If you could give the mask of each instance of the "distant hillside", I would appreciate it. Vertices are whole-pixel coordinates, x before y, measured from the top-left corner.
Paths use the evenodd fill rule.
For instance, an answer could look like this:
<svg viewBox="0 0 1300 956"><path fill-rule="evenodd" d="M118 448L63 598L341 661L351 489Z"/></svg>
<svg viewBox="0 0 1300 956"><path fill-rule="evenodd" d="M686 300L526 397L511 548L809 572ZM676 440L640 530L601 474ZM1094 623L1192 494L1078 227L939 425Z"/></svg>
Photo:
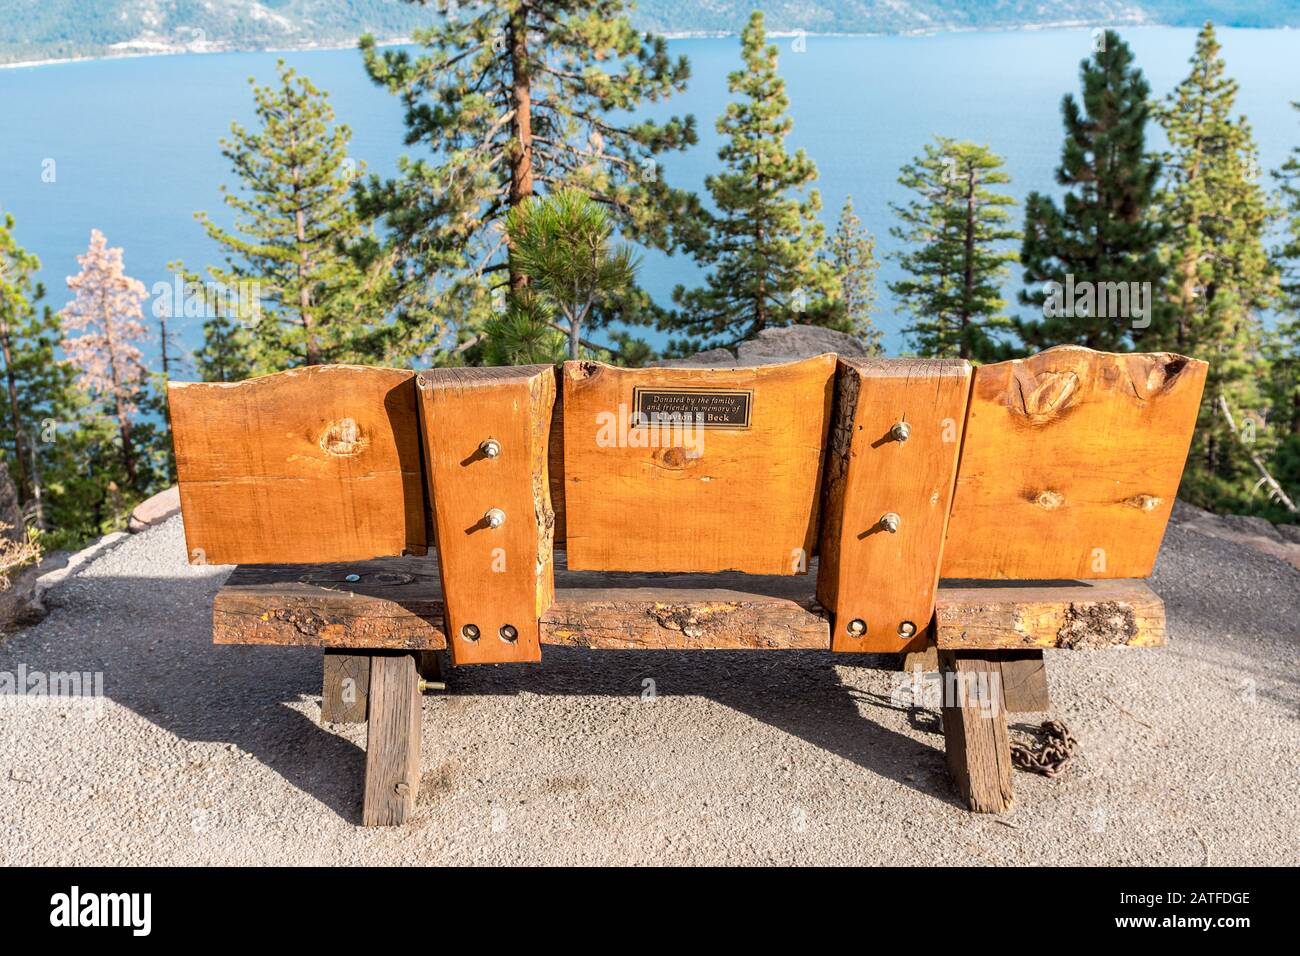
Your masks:
<svg viewBox="0 0 1300 956"><path fill-rule="evenodd" d="M436 15L429 8L393 0L79 0L0 0L0 62L171 52L201 52L348 45L365 31L387 39L401 38ZM978 3L967 0L640 0L633 18L638 26L664 33L737 33L752 8L767 11L769 31L803 30L813 33L904 33L1067 24L1141 24L1196 25L1209 18L1225 26L1263 27L1300 26L1300 0L988 0Z"/></svg>

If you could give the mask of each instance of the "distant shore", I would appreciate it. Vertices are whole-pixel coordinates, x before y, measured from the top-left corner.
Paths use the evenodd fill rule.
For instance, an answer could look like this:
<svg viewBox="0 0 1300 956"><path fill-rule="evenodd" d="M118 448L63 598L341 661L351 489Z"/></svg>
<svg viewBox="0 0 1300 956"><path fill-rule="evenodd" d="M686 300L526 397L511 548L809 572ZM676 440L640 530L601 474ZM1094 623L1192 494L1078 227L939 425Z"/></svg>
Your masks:
<svg viewBox="0 0 1300 956"><path fill-rule="evenodd" d="M148 48L136 48L78 56L14 61L0 63L0 69L15 69L114 59L131 59L145 57L234 53L280 53L334 50L355 48L359 37L351 40L326 43L309 43L279 47L240 46L211 43L203 45L152 45ZM1061 29L1085 29L1103 27L1124 28L1169 26L1176 29L1193 29L1141 19L1107 23L1078 20L979 27L954 27L885 33L877 31L845 32L817 32L790 30L767 32L770 39L787 39L802 35L810 37L877 37L882 36L919 37L955 33L997 33ZM736 31L672 31L657 34L669 40L714 39L740 36ZM379 46L405 45L414 42L408 35L376 41ZM1287 27L1270 27L1258 29L1291 29Z"/></svg>

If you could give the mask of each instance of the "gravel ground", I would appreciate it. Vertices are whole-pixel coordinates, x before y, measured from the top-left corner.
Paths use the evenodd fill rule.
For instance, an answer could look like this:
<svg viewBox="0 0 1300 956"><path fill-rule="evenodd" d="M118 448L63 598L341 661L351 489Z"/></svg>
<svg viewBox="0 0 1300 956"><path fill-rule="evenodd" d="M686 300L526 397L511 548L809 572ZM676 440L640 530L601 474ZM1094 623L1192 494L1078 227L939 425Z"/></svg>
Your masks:
<svg viewBox="0 0 1300 956"><path fill-rule="evenodd" d="M1300 637L1300 573L1276 559L1172 525L1153 582L1169 607L1170 645L1162 650L1049 653L1053 705L1081 742L1081 756L1064 776L1052 780L1017 772L1015 809L1001 818L969 814L954 800L944 768L937 713L890 705L898 675L887 658L836 659L829 654L605 652L547 648L542 667L512 665L459 672L454 692L423 704L423 785L415 818L407 827L368 831L359 826L365 733L360 726L319 726L320 652L309 649L217 647L210 643L210 601L229 569L186 566L179 518L128 540L51 593L47 620L0 643L0 672L103 672L104 697L99 706L0 701L0 864L799 863L1295 864L1299 858L1296 643Z"/></svg>

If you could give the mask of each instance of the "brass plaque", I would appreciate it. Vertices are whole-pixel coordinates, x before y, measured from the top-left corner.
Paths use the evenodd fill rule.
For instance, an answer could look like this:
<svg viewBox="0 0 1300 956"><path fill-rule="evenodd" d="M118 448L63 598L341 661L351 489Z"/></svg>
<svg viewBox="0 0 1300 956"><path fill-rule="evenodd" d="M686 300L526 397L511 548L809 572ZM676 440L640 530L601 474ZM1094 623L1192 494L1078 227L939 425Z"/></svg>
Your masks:
<svg viewBox="0 0 1300 956"><path fill-rule="evenodd" d="M650 424L661 422L689 424L704 428L737 429L749 429L753 391L749 390L727 390L700 388L652 389L634 387L633 408L636 424Z"/></svg>

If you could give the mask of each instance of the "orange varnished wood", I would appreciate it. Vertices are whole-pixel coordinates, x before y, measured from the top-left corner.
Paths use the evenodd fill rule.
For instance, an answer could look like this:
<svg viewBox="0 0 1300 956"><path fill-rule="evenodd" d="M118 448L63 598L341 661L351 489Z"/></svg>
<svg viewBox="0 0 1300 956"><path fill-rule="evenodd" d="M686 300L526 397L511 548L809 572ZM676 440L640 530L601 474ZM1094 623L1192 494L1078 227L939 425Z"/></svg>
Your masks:
<svg viewBox="0 0 1300 956"><path fill-rule="evenodd" d="M827 460L817 593L819 601L832 612L832 650L888 652L925 647L931 617L970 381L970 364L959 360L840 358L835 411ZM879 522L886 513L899 515L898 531L890 533ZM910 428L906 440L895 439L890 430L902 421ZM866 632L851 632L849 622L863 621ZM913 626L911 639L899 632L905 622Z"/></svg>
<svg viewBox="0 0 1300 956"><path fill-rule="evenodd" d="M548 484L547 449L555 391L555 372L552 366L440 369L420 373L417 378L429 489L434 512L451 653L455 664L540 660L538 619L553 601L553 517ZM504 513L505 523L493 529L484 517L492 508ZM500 455L488 457L479 446L488 438L499 442ZM467 624L478 628L478 639L470 639L463 631ZM508 640L501 629L513 627L515 636Z"/></svg>
<svg viewBox="0 0 1300 956"><path fill-rule="evenodd" d="M1174 501L1195 424L1207 367L1203 362L1167 353L1111 355L1068 345L1025 359L982 366L975 371L942 569L943 577L1010 579L1142 578L1150 574Z"/></svg>
<svg viewBox="0 0 1300 956"><path fill-rule="evenodd" d="M816 540L820 471L830 411L835 355L775 365L731 369L679 368L624 369L593 362L565 362L563 377L566 532L569 566L574 569L641 571L718 571L731 569L758 574L805 574ZM630 424L636 389L666 391L723 390L751 392L748 425L734 428L637 428Z"/></svg>
<svg viewBox="0 0 1300 956"><path fill-rule="evenodd" d="M352 366L321 366L291 370L238 383L170 383L168 398L188 552L191 563L265 563L346 561L424 552L428 543L413 373L401 370Z"/></svg>

